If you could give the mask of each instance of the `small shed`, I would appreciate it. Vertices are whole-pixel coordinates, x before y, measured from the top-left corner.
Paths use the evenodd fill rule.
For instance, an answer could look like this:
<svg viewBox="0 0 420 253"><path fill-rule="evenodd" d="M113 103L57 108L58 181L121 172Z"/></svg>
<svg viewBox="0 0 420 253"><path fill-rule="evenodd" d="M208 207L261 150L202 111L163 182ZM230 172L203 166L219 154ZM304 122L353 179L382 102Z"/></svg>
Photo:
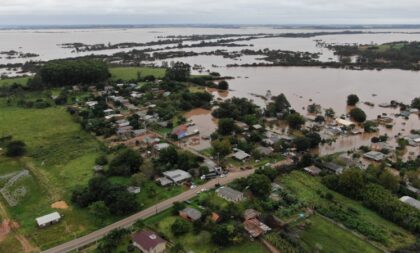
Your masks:
<svg viewBox="0 0 420 253"><path fill-rule="evenodd" d="M50 225L54 224L60 221L61 217L59 213L58 212L54 212L49 214L36 218L36 221L39 227L46 227Z"/></svg>

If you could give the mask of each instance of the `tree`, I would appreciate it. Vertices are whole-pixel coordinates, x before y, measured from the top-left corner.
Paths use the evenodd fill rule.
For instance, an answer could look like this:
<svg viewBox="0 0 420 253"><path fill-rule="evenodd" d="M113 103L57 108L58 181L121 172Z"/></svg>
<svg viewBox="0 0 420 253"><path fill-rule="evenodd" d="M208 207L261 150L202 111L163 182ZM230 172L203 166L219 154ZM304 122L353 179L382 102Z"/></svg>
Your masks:
<svg viewBox="0 0 420 253"><path fill-rule="evenodd" d="M325 116L330 118L334 118L335 114L335 111L331 108L327 108L325 111Z"/></svg>
<svg viewBox="0 0 420 253"><path fill-rule="evenodd" d="M173 203L173 214L176 215L182 210L185 209L186 205L184 202L179 202L177 201Z"/></svg>
<svg viewBox="0 0 420 253"><path fill-rule="evenodd" d="M182 219L176 219L174 223L171 225L171 229L172 233L176 236L179 236L188 233L190 229L190 224L186 221Z"/></svg>
<svg viewBox="0 0 420 253"><path fill-rule="evenodd" d="M311 146L311 140L309 138L302 136L295 138L293 141L294 146L296 147L297 151L304 151L308 150Z"/></svg>
<svg viewBox="0 0 420 253"><path fill-rule="evenodd" d="M231 244L233 240L235 229L233 225L227 224L221 224L223 225L218 225L212 230L211 234L211 238L213 242L217 245L222 246L227 246Z"/></svg>
<svg viewBox="0 0 420 253"><path fill-rule="evenodd" d="M223 90L227 90L229 89L229 85L227 81L223 80L219 82L218 85L218 89Z"/></svg>
<svg viewBox="0 0 420 253"><path fill-rule="evenodd" d="M351 118L357 122L362 123L366 120L367 117L365 113L362 109L356 107L351 110L350 113Z"/></svg>
<svg viewBox="0 0 420 253"><path fill-rule="evenodd" d="M417 97L413 99L411 103L411 107L415 108L419 110L420 110L420 97Z"/></svg>
<svg viewBox="0 0 420 253"><path fill-rule="evenodd" d="M160 151L158 161L162 164L177 164L178 162L178 153L174 147L172 146L169 147Z"/></svg>
<svg viewBox="0 0 420 253"><path fill-rule="evenodd" d="M109 167L109 171L108 171L110 175L121 176L129 176L133 174L138 172L141 164L142 164L143 160L141 156L135 151L131 149L125 148L116 155L111 161Z"/></svg>
<svg viewBox="0 0 420 253"><path fill-rule="evenodd" d="M299 130L304 123L305 123L305 119L298 113L293 113L289 115L288 115L286 119L288 123L290 128L294 129Z"/></svg>
<svg viewBox="0 0 420 253"><path fill-rule="evenodd" d="M15 140L17 141L12 141L7 144L6 149L6 155L10 157L16 157L24 155L26 152L26 145L23 141Z"/></svg>
<svg viewBox="0 0 420 253"><path fill-rule="evenodd" d="M176 62L173 66L167 69L166 74L166 78L170 80L179 81L187 81L188 77L189 79L191 69L189 64L188 64L181 62Z"/></svg>
<svg viewBox="0 0 420 253"><path fill-rule="evenodd" d="M398 191L400 186L399 182L399 178L391 174L389 171L385 170L384 170L380 175L378 179L380 184L385 188L395 193L396 192Z"/></svg>
<svg viewBox="0 0 420 253"><path fill-rule="evenodd" d="M110 212L104 201L96 201L89 205L88 210L89 208L89 213L91 213L94 218L102 224L104 220L105 219L109 216Z"/></svg>
<svg viewBox="0 0 420 253"><path fill-rule="evenodd" d="M236 130L236 128L234 120L229 118L223 118L219 120L218 125L218 132L222 135L229 135Z"/></svg>
<svg viewBox="0 0 420 253"><path fill-rule="evenodd" d="M339 176L338 181L339 192L344 192L349 196L353 198L359 199L366 183L363 174L361 170L356 168L357 169L350 169L346 170Z"/></svg>
<svg viewBox="0 0 420 253"><path fill-rule="evenodd" d="M314 132L310 132L306 134L305 137L309 139L310 143L310 147L313 148L317 147L321 141L321 137L318 133Z"/></svg>
<svg viewBox="0 0 420 253"><path fill-rule="evenodd" d="M355 106L359 101L359 97L358 96L354 94L350 94L347 98L347 105L351 106Z"/></svg>
<svg viewBox="0 0 420 253"><path fill-rule="evenodd" d="M288 112L291 106L285 95L282 92L280 95L272 97L272 102L267 105L267 107L266 111L269 116L276 116L277 113L283 113Z"/></svg>
<svg viewBox="0 0 420 253"><path fill-rule="evenodd" d="M254 174L249 177L247 181L250 189L252 193L258 197L260 197L265 198L269 196L271 192L271 181L266 175L260 174Z"/></svg>
<svg viewBox="0 0 420 253"><path fill-rule="evenodd" d="M225 157L227 155L231 153L231 145L229 141L230 140L225 139L223 140L216 140L211 143L213 150L213 155L217 155L221 157Z"/></svg>
<svg viewBox="0 0 420 253"><path fill-rule="evenodd" d="M108 160L106 156L107 155L101 155L95 159L95 163L98 165L102 165L101 166L108 164Z"/></svg>

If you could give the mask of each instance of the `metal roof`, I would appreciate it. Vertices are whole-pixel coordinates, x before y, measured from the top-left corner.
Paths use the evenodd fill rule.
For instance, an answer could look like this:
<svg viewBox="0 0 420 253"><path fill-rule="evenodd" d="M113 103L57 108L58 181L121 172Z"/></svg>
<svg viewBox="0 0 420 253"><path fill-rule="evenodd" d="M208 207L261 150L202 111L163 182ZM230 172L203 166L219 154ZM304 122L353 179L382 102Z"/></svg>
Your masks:
<svg viewBox="0 0 420 253"><path fill-rule="evenodd" d="M60 219L61 217L59 213L57 212L52 212L54 213L47 214L47 215L36 218L36 221L39 226L41 226L49 223Z"/></svg>

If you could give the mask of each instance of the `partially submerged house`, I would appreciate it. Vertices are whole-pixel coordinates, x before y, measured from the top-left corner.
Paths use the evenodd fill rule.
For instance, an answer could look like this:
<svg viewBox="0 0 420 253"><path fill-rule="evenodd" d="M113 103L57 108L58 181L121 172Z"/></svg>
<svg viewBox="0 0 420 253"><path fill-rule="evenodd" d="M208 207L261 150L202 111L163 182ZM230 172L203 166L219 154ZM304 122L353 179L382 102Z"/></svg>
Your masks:
<svg viewBox="0 0 420 253"><path fill-rule="evenodd" d="M157 234L154 232L145 230L134 234L132 237L133 245L137 248L142 252L147 253L164 253L166 250L167 241L163 239Z"/></svg>
<svg viewBox="0 0 420 253"><path fill-rule="evenodd" d="M233 202L238 202L243 200L244 199L244 195L243 193L233 189L229 187L226 187L222 186L216 190L216 192L218 195L220 197L228 201Z"/></svg>
<svg viewBox="0 0 420 253"><path fill-rule="evenodd" d="M366 153L362 156L365 158L371 160L373 160L377 162L384 160L386 157L386 155L380 152L375 151L371 151Z"/></svg>
<svg viewBox="0 0 420 253"><path fill-rule="evenodd" d="M48 226L59 222L61 218L61 216L58 212L54 212L49 214L36 218L37 225L41 228L46 227Z"/></svg>

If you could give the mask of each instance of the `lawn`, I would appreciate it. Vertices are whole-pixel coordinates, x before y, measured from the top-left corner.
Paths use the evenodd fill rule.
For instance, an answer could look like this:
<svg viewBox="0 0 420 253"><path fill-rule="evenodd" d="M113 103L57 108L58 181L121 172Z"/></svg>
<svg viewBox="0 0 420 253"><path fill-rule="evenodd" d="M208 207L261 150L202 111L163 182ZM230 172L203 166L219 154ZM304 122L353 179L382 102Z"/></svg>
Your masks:
<svg viewBox="0 0 420 253"><path fill-rule="evenodd" d="M120 79L126 81L137 79L137 73L140 72L142 78L149 75L152 75L156 77L156 78L160 78L164 77L166 70L163 68L141 67L113 67L115 68L110 68L111 75L113 80L118 80Z"/></svg>
<svg viewBox="0 0 420 253"><path fill-rule="evenodd" d="M311 224L308 229L304 230L300 233L300 238L302 242L302 246L310 252L314 252L314 249L320 249L319 252L330 253L357 253L361 252L368 253L377 253L382 252L366 242L361 240L351 233L341 228L317 215L313 215L309 220Z"/></svg>
<svg viewBox="0 0 420 253"><path fill-rule="evenodd" d="M81 210L71 205L70 200L71 191L78 185L84 185L91 178L94 161L101 149L100 143L91 135L81 130L79 124L73 121L71 117L66 111L64 107L53 107L45 109L27 109L0 105L0 136L12 135L14 139L24 141L27 145L27 156L19 159L9 159L2 156L0 160L0 175L7 173L24 169L30 171L30 177L26 178L21 182L27 189L27 193L20 201L17 206L11 207L1 198L1 204L5 206L10 217L19 223L20 227L17 231L28 238L32 244L44 249L84 234L97 228L92 222L92 218L86 210ZM35 218L49 213L57 210L64 216L63 220L59 223L44 229L37 229L35 222ZM67 209L51 209L51 204L59 200L64 200L71 206Z"/></svg>
<svg viewBox="0 0 420 253"><path fill-rule="evenodd" d="M327 206L333 204L328 200L321 197L319 193L325 193L330 192L333 196L334 201L346 208L351 208L357 211L357 219L363 223L373 225L381 230L386 239L385 246L389 249L395 249L401 247L406 246L415 242L415 238L412 234L400 227L384 219L374 212L366 208L359 202L347 198L342 195L328 189L321 183L319 178L310 176L302 172L295 171L286 175L280 177L276 180L287 188L301 200L307 203L311 203L317 205L323 205Z"/></svg>
<svg viewBox="0 0 420 253"><path fill-rule="evenodd" d="M14 78L0 79L0 87L4 86L8 86L11 85L15 83L22 85L26 85L29 78L30 77L18 77Z"/></svg>

